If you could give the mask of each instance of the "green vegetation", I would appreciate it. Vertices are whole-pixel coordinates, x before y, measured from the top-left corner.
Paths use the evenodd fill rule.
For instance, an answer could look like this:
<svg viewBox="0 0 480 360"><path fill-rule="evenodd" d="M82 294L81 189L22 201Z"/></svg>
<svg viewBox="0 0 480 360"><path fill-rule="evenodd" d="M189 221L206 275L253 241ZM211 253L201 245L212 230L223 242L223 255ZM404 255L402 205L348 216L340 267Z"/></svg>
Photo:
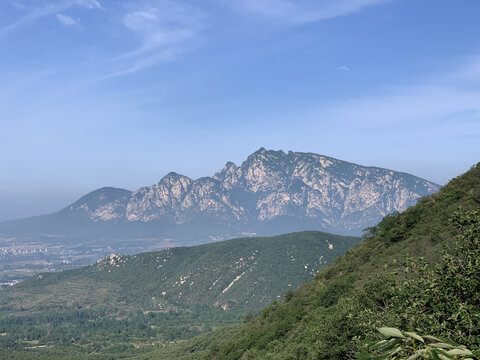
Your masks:
<svg viewBox="0 0 480 360"><path fill-rule="evenodd" d="M280 299L285 292L314 277L318 270L358 242L360 238L339 236L313 231L266 238L245 238L193 247L174 248L163 251L129 256L110 255L87 267L58 273L40 274L0 293L0 349L15 350L21 358L22 351L50 354L51 358L61 357L61 350L92 356L108 355L123 356L147 352L169 343L184 340L229 324L239 323L249 312L257 311L275 299Z"/></svg>
<svg viewBox="0 0 480 360"><path fill-rule="evenodd" d="M0 333L4 334L0 339L0 344L30 343L35 341L35 345L48 344L53 344L65 346L76 345L91 352L104 351L108 352L117 351L118 345L122 344L125 349L146 346L150 343L167 343L175 340L186 339L223 325L241 321L243 317L238 311L226 312L220 309L202 307L198 306L190 308L190 311L146 312L139 311L131 313L120 311L115 313L113 309L108 308L91 310L68 309L60 311L45 311L22 316L5 316L0 321Z"/></svg>
<svg viewBox="0 0 480 360"><path fill-rule="evenodd" d="M402 280L397 282L389 308L399 314L399 322L403 327L414 328L423 327L436 334L445 336L458 343L468 344L480 349L480 210L475 210L460 214L455 214L451 221L459 230L455 247L446 250L440 262L435 266L431 266L420 259L416 261L409 260L403 269Z"/></svg>
<svg viewBox="0 0 480 360"><path fill-rule="evenodd" d="M196 305L214 306L226 309L259 310L274 300L278 300L287 290L293 289L306 280L312 279L321 268L359 242L361 238L340 236L314 231L309 231L272 237L243 238L191 247L172 248L163 251L130 255L110 255L87 267L63 272L42 274L32 277L0 294L0 311L33 311L64 308L89 308L107 305L127 310L138 309L164 311L181 309Z"/></svg>
<svg viewBox="0 0 480 360"><path fill-rule="evenodd" d="M201 356L192 358L225 359L323 359L372 358L370 346L378 341L374 330L386 324L414 332L427 333L454 341L473 349L480 347L479 258L478 254L480 193L480 163L464 175L453 180L438 193L424 198L415 206L402 213L387 216L375 227L367 230L365 240L323 271L311 282L290 293L284 301L274 303L262 311L258 317L245 324L231 336L208 343ZM161 350L150 359L168 359Z"/></svg>
<svg viewBox="0 0 480 360"><path fill-rule="evenodd" d="M464 346L455 344L451 342L428 335L421 335L411 332L403 332L395 328L383 327L377 330L387 338L380 341L373 347L376 351L376 357L383 359L395 360L408 359L412 360L417 359L426 359L435 360L440 359L444 360L453 359L472 359L476 356L480 356L480 350L473 352L468 349Z"/></svg>

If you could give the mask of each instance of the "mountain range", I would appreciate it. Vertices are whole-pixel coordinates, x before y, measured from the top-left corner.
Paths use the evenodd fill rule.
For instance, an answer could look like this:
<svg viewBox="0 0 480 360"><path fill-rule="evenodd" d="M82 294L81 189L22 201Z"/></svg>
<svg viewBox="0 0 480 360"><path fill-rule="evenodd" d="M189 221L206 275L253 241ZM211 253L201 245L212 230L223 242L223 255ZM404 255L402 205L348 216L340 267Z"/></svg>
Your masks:
<svg viewBox="0 0 480 360"><path fill-rule="evenodd" d="M419 197L438 191L439 185L412 175L375 167L367 167L312 153L273 151L262 148L249 156L239 167L230 161L211 177L204 177L194 180L186 176L171 172L165 176L156 184L143 187L135 191L106 187L93 191L55 214L8 222L0 224L0 233L16 236L22 234L34 235L43 233L71 237L108 238L153 237L159 240L168 240L183 244L230 238L236 236L255 234L268 235L310 229L357 236L365 228L373 225L389 212L399 212L416 203Z"/></svg>
<svg viewBox="0 0 480 360"><path fill-rule="evenodd" d="M6 282L21 279L40 272L64 270L89 264L110 253L130 254L184 245L194 245L239 237L268 236L307 230L314 230L345 235L360 235L363 229L372 226L389 213L402 212L423 196L437 191L441 186L413 175L380 168L363 166L312 153L273 151L262 148L252 154L239 166L229 162L212 176L194 179L172 172L163 177L157 184L143 187L135 191L106 187L93 191L57 212L52 214L0 223L0 281Z"/></svg>

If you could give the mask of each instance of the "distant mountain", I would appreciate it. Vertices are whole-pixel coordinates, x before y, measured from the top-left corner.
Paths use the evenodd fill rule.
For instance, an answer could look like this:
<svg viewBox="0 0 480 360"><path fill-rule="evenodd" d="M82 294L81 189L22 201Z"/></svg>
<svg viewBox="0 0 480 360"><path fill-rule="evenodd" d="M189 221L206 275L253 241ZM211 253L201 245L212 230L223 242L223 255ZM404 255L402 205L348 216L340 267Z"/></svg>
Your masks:
<svg viewBox="0 0 480 360"><path fill-rule="evenodd" d="M439 190L438 185L412 175L374 167L367 167L312 153L273 151L262 148L249 156L239 167L231 162L212 176L194 180L176 173L169 173L156 184L133 191L108 187L93 191L72 204L53 214L0 223L0 281L20 279L39 272L64 270L88 264L102 256L114 252L124 254L153 251L175 246L200 244L237 237L264 236L307 230L316 230L345 235L359 235L363 229L372 226L388 213L399 212L416 203L418 198Z"/></svg>
<svg viewBox="0 0 480 360"><path fill-rule="evenodd" d="M84 196L71 205L59 212L59 215L71 216L72 217L84 218L95 221L110 221L118 219L122 220L125 214L126 208L132 194L132 192L127 190L109 187L105 187L94 191Z"/></svg>
<svg viewBox="0 0 480 360"><path fill-rule="evenodd" d="M309 229L345 234L360 234L361 230L373 225L388 213L404 210L415 203L418 198L437 191L440 186L412 175L379 168L363 166L312 153L269 151L262 148L249 156L239 167L231 162L211 177L205 177L195 180L173 172L166 175L157 184L131 192L127 190L111 188L102 188L87 195L55 214L0 224L0 233L11 235L45 233L58 235L103 238L154 237L160 240L168 237L179 244L228 238L245 234L274 234Z"/></svg>

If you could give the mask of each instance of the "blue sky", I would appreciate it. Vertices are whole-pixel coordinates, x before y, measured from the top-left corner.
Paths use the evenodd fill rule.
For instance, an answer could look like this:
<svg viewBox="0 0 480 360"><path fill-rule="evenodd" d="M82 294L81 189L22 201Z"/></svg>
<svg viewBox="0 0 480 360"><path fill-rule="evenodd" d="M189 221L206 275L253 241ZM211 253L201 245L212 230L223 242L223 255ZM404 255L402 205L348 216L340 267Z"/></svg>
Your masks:
<svg viewBox="0 0 480 360"><path fill-rule="evenodd" d="M350 161L408 172L442 184L480 160L480 2L468 0L152 0L2 0L0 6L0 221L55 211L89 191L106 185L133 189L154 183L171 170L194 178L211 175L229 160L239 163L259 148L314 152Z"/></svg>

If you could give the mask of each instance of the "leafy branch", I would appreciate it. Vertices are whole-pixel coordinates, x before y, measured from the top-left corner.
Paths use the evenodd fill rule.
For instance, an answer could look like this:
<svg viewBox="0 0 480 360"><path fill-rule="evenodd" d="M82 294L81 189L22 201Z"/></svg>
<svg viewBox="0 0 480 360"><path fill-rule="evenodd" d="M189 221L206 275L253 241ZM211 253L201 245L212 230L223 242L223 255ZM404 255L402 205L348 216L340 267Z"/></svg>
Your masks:
<svg viewBox="0 0 480 360"><path fill-rule="evenodd" d="M413 332L401 331L399 329L390 327L382 327L377 329L385 338L377 343L372 347L376 359L387 360L399 360L403 359L410 360L421 359L444 360L456 359L469 360L480 359L480 349L472 352L464 346L455 344L449 341L443 340L433 336L425 335L421 336Z"/></svg>

